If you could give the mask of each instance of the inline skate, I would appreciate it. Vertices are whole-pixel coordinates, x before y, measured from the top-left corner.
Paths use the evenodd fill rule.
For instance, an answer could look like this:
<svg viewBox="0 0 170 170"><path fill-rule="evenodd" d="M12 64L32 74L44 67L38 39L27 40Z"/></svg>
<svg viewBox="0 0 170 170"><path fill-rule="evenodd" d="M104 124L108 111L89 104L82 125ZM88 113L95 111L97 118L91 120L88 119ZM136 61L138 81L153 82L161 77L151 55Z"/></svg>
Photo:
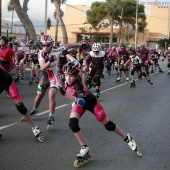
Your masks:
<svg viewBox="0 0 170 170"><path fill-rule="evenodd" d="M125 141L131 149L131 150L136 152L136 154L140 157L142 157L142 153L141 152L138 148L135 141L134 140L130 134L131 133L127 133L127 137L128 137L127 141Z"/></svg>
<svg viewBox="0 0 170 170"><path fill-rule="evenodd" d="M121 80L121 78L119 77L117 77L114 82L120 82Z"/></svg>
<svg viewBox="0 0 170 170"><path fill-rule="evenodd" d="M51 130L52 126L54 122L54 116L51 115L48 119L47 122L47 131Z"/></svg>
<svg viewBox="0 0 170 170"><path fill-rule="evenodd" d="M131 82L129 87L136 87L135 81L134 80Z"/></svg>
<svg viewBox="0 0 170 170"><path fill-rule="evenodd" d="M31 78L28 83L28 84L32 85L33 83L33 78Z"/></svg>
<svg viewBox="0 0 170 170"><path fill-rule="evenodd" d="M29 112L31 116L37 113L39 111L37 109L33 109L30 111ZM20 120L21 121L25 121L27 119L23 116Z"/></svg>
<svg viewBox="0 0 170 170"><path fill-rule="evenodd" d="M85 146L82 146L80 151L76 156L77 158L74 162L74 168L77 168L91 161L91 155L89 153L89 147Z"/></svg>
<svg viewBox="0 0 170 170"><path fill-rule="evenodd" d="M153 85L153 81L152 83L150 79L148 79L148 82L152 85Z"/></svg>
<svg viewBox="0 0 170 170"><path fill-rule="evenodd" d="M43 132L41 132L38 126L33 126L32 129L32 131L35 137L37 137L38 141L43 142L44 142L44 136Z"/></svg>

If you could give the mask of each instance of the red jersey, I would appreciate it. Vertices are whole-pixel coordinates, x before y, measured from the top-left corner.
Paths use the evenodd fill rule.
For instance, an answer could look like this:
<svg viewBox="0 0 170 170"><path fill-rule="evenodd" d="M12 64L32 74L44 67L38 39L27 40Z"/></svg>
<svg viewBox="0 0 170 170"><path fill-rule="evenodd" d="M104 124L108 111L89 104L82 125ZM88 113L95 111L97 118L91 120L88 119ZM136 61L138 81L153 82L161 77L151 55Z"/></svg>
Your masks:
<svg viewBox="0 0 170 170"><path fill-rule="evenodd" d="M13 64L12 56L14 56L14 52L13 51L10 47L6 46L2 49L1 47L0 49L0 64L4 67L7 72L10 72L12 68Z"/></svg>

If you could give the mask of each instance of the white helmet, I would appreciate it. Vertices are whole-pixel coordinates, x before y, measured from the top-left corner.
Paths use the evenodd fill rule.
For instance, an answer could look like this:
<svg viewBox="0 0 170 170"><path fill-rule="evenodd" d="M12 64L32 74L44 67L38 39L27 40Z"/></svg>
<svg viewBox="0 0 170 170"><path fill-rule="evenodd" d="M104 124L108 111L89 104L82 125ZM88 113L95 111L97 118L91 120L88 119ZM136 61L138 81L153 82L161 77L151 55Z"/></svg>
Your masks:
<svg viewBox="0 0 170 170"><path fill-rule="evenodd" d="M170 47L168 47L168 50L170 50Z"/></svg>
<svg viewBox="0 0 170 170"><path fill-rule="evenodd" d="M42 36L40 41L43 42L53 42L54 41L51 35L44 35Z"/></svg>
<svg viewBox="0 0 170 170"><path fill-rule="evenodd" d="M100 51L101 49L101 44L99 43L94 43L92 46L92 51Z"/></svg>

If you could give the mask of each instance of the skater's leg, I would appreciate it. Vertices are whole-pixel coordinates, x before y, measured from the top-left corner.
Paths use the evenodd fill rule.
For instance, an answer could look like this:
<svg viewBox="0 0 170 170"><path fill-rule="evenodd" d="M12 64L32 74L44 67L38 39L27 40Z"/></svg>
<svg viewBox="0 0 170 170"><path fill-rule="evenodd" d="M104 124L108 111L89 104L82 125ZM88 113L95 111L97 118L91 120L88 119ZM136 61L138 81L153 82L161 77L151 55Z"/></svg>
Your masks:
<svg viewBox="0 0 170 170"><path fill-rule="evenodd" d="M72 131L73 131L74 135L78 141L81 146L86 145L86 143L83 136L81 129L80 131L79 123L80 115L76 112L71 112L70 117L69 126Z"/></svg>

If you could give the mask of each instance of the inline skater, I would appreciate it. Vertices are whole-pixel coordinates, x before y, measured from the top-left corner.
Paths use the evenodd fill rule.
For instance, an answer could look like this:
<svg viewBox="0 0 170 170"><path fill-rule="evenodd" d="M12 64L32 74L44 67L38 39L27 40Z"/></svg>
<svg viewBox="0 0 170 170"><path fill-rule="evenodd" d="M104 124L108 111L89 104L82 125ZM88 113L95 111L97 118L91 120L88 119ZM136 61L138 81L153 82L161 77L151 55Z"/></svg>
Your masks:
<svg viewBox="0 0 170 170"><path fill-rule="evenodd" d="M120 82L121 80L122 74L122 70L125 74L126 78L126 82L129 82L129 66L127 63L126 65L124 64L128 61L129 57L129 53L127 49L126 50L126 46L125 44L121 44L120 47L120 51L118 53L118 58L117 71L119 67L119 75L116 79L115 82Z"/></svg>
<svg viewBox="0 0 170 170"><path fill-rule="evenodd" d="M35 84L36 86L39 82L39 76L38 72L40 65L39 67L38 54L40 50L39 42L36 42L30 45L30 53L29 60L31 60L31 77L29 81L29 84L33 84L33 80L34 74L36 78L35 82Z"/></svg>
<svg viewBox="0 0 170 170"><path fill-rule="evenodd" d="M138 51L137 49L137 54L142 61L142 65L145 69L146 74L149 78L149 67L150 57L150 53L148 49L148 48L145 47L145 43L141 43L140 49ZM140 75L139 73L138 79L141 79L142 77L141 73Z"/></svg>
<svg viewBox="0 0 170 170"><path fill-rule="evenodd" d="M8 48L8 38L4 36L1 36L0 39L0 64L9 74L10 72L11 71L13 66L13 62L15 55L13 51L9 46Z"/></svg>
<svg viewBox="0 0 170 170"><path fill-rule="evenodd" d="M90 52L86 58L85 63L85 68L91 67L89 68L89 72L87 78L87 85L89 89L91 88L92 84L92 80L95 75L96 83L96 92L95 94L96 98L100 97L100 90L101 82L100 80L102 76L104 68L104 60L107 60L107 68L110 72L110 61L105 52L103 51L101 51L101 47L100 43L94 43L92 46L92 51L90 51Z"/></svg>
<svg viewBox="0 0 170 170"><path fill-rule="evenodd" d="M34 125L34 124L27 109L24 105L22 101L21 102L21 98L15 83L10 74L6 71L5 70L1 65L0 68L0 93L5 90L9 93L9 95L17 109L27 120L30 125L32 129L32 131L35 137L37 137L40 142L43 142L44 140L44 136L42 132L40 130L38 126Z"/></svg>
<svg viewBox="0 0 170 170"><path fill-rule="evenodd" d="M149 63L150 66L151 64L151 73L154 73L154 71L153 67L155 67L155 72L158 66L158 68L160 73L164 73L163 72L159 65L158 60L159 59L158 52L157 53L156 49L152 49L150 53L150 57L151 59Z"/></svg>
<svg viewBox="0 0 170 170"><path fill-rule="evenodd" d="M132 50L128 61L125 63L125 67L127 63L128 64L131 64L131 75L132 81L130 85L130 87L134 87L136 86L135 81L134 75L135 71L140 73L141 75L145 77L148 82L152 85L153 85L153 81L152 83L151 81L146 74L144 68L141 67L144 67L140 64L142 64L141 58L140 60L139 56L136 55L136 51L134 50Z"/></svg>
<svg viewBox="0 0 170 170"><path fill-rule="evenodd" d="M167 65L168 69L168 71L167 75L170 75L170 47L168 47L167 55L168 61Z"/></svg>
<svg viewBox="0 0 170 170"><path fill-rule="evenodd" d="M67 53L69 52L65 50L73 47L78 47L83 45L81 44L74 43L72 44L66 44L63 46L59 48L55 49L53 48L54 42L54 41L51 35L44 35L41 37L42 49L38 54L38 58L40 66L42 73L42 75L39 82L37 91L37 95L35 98L34 103L34 107L30 112L31 115L35 114L38 110L37 109L45 93L49 86L49 117L47 121L47 130L50 130L54 122L54 115L56 104L56 96L58 89L59 83L60 83L56 74L57 72L57 65L60 52ZM67 59L74 62L79 62L72 57L67 58ZM20 119L23 120L23 119L24 118Z"/></svg>
<svg viewBox="0 0 170 170"><path fill-rule="evenodd" d="M77 159L74 163L74 167L78 167L85 163L87 163L91 158L90 154L89 153L89 147L88 147L86 142L85 141L82 133L79 126L79 120L85 112L87 110L93 113L97 120L102 124L103 124L106 129L106 130L114 132L118 135L128 144L130 148L138 154L138 156L142 156L142 154L138 149L136 144L129 133L126 135L120 128L120 127L111 121L110 121L105 112L103 108L96 98L83 83L79 77L80 66L75 63L69 62L64 66L65 84L65 89L64 89L60 87L60 93L73 102L75 103L72 107L70 115L69 124L70 129L72 130L80 145L81 145L81 149L79 153L76 155ZM69 55L68 53L67 56Z"/></svg>
<svg viewBox="0 0 170 170"><path fill-rule="evenodd" d="M25 52L23 48L18 46L18 42L13 42L13 50L15 54L14 62L15 62L16 77L17 78L13 80L16 82L23 81L24 79L23 66L24 68L24 62L26 58L26 56Z"/></svg>

